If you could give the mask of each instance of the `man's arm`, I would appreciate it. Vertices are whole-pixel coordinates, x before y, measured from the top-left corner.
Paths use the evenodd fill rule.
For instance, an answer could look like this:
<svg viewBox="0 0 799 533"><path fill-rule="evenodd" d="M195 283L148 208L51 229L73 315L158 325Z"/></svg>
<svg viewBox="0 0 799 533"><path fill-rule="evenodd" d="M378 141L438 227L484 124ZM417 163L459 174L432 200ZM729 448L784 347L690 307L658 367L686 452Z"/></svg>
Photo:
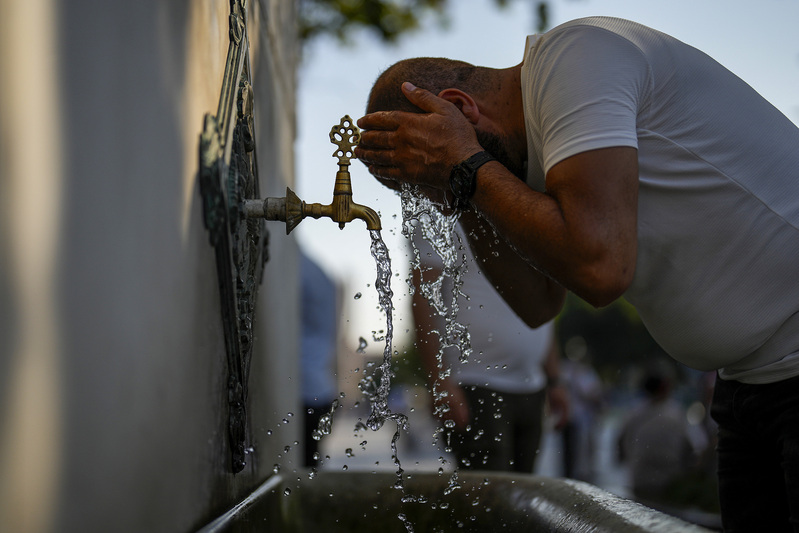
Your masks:
<svg viewBox="0 0 799 533"><path fill-rule="evenodd" d="M614 147L580 153L558 163L546 174L547 189L543 194L532 190L499 165L488 163L478 170L477 189L471 203L520 255L554 278L565 287L596 307L607 305L622 295L633 280L637 250L637 203L638 181L637 149L627 147Z"/></svg>
<svg viewBox="0 0 799 533"><path fill-rule="evenodd" d="M612 147L580 153L558 163L546 174L546 192L535 192L495 160L481 166L477 174L477 188L471 204L510 246L529 263L590 303L598 307L609 304L624 292L633 279L637 250L637 208L638 174L637 149L629 147ZM356 153L375 176L384 179L408 182L446 191L451 167L481 149L472 125L454 105L424 90L403 85L403 91L408 99L428 113L379 112L362 118L358 123L365 131ZM486 265L486 270L495 285L506 286L509 276ZM506 296L514 293L513 287L500 291ZM478 252L479 258L489 260L491 256Z"/></svg>

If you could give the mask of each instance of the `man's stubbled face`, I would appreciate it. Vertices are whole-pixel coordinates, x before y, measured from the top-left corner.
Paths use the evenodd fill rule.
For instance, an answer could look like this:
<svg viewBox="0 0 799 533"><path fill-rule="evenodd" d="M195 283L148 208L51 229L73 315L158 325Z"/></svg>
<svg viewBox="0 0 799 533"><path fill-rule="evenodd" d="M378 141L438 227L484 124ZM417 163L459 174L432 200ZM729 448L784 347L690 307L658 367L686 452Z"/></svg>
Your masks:
<svg viewBox="0 0 799 533"><path fill-rule="evenodd" d="M478 141L482 147L511 172L520 179L525 180L525 174L524 165L523 160L515 159L510 155L509 144L507 137L477 129L475 130Z"/></svg>

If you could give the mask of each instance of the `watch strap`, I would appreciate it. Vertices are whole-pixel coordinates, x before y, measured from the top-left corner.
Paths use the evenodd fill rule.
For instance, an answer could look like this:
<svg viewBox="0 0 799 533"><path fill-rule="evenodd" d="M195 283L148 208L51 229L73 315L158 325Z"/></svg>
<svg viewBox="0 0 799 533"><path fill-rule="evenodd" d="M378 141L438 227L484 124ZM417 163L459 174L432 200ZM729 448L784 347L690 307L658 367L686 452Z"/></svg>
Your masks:
<svg viewBox="0 0 799 533"><path fill-rule="evenodd" d="M453 167L450 177L450 187L455 197L455 207L466 207L476 190L476 174L478 169L485 164L496 159L486 151L482 151L474 154L465 160ZM456 183L456 180L464 180L464 183Z"/></svg>
<svg viewBox="0 0 799 533"><path fill-rule="evenodd" d="M482 151L476 153L465 160L463 164L470 166L475 173L479 167L488 162L495 160L493 156L486 151Z"/></svg>

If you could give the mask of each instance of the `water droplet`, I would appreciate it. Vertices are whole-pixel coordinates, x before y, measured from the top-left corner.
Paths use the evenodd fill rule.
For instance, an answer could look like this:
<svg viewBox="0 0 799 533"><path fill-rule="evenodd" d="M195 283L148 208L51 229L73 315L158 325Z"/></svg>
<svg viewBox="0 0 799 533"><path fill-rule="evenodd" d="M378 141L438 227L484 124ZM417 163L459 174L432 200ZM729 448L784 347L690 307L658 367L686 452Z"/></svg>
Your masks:
<svg viewBox="0 0 799 533"><path fill-rule="evenodd" d="M361 292L357 292L354 296L354 299L357 300L361 298L362 297L362 293Z"/></svg>
<svg viewBox="0 0 799 533"><path fill-rule="evenodd" d="M285 491L284 489L283 493L285 496L289 496L291 493L291 489L289 488L285 488Z"/></svg>
<svg viewBox="0 0 799 533"><path fill-rule="evenodd" d="M275 464L273 467L272 471L276 474L279 473L280 469L281 468L279 464Z"/></svg>
<svg viewBox="0 0 799 533"><path fill-rule="evenodd" d="M352 448L347 448L345 451L345 455L349 458L354 456Z"/></svg>
<svg viewBox="0 0 799 533"><path fill-rule="evenodd" d="M343 465L342 467L342 471L347 471L348 469L348 465Z"/></svg>
<svg viewBox="0 0 799 533"><path fill-rule="evenodd" d="M368 345L367 341L362 337L359 337L359 344L357 350L356 348L356 353L362 354L365 353L365 350Z"/></svg>

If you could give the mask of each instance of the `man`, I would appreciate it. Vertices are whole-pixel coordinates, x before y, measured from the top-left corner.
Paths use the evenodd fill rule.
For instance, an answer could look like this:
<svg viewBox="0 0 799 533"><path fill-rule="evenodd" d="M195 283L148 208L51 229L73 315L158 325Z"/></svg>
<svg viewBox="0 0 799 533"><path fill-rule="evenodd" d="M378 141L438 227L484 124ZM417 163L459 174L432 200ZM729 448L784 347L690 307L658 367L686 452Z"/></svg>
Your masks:
<svg viewBox="0 0 799 533"><path fill-rule="evenodd" d="M712 413L719 426L719 483L725 531L799 531L799 230L799 129L745 83L703 53L664 34L629 21L600 17L571 21L543 35L528 38L523 63L507 69L482 68L448 60L422 59L397 64L380 77L370 96L369 113L357 123L364 131L356 154L382 182L406 182L424 187L432 195L456 196L472 229L488 223L504 238L499 245L487 239L470 241L484 272L515 311L530 325L542 324L561 309L564 287L596 306L604 306L623 294L636 308L655 339L674 358L698 370L719 370ZM497 160L473 159L470 165L458 165L487 150Z"/></svg>
<svg viewBox="0 0 799 533"><path fill-rule="evenodd" d="M419 253L419 268L414 268L412 274L415 288L412 309L417 335L416 345L432 386L435 409L446 407L439 415L453 424L449 442L459 467L468 469L508 471L532 473L542 437L545 405L548 398L551 412L558 417L555 427L562 428L568 417L568 400L565 389L559 382L559 355L552 321L533 330L519 319L480 273L468 248L464 249L464 270L459 281L457 322L468 327L472 352L463 362L458 349L441 349L441 336L445 329L445 320L423 295L422 284L441 286L448 293L445 301L451 301L454 279L445 270L443 262L432 246L422 239L417 228L413 242Z"/></svg>
<svg viewBox="0 0 799 533"><path fill-rule="evenodd" d="M691 503L681 493L674 490L675 484L696 483L700 480L690 475L698 470L701 445L692 435L684 407L673 395L674 370L663 361L654 360L645 370L640 386L644 396L643 402L627 415L620 426L618 438L618 456L620 461L628 463L632 490L636 499L654 507L672 505L684 506Z"/></svg>

